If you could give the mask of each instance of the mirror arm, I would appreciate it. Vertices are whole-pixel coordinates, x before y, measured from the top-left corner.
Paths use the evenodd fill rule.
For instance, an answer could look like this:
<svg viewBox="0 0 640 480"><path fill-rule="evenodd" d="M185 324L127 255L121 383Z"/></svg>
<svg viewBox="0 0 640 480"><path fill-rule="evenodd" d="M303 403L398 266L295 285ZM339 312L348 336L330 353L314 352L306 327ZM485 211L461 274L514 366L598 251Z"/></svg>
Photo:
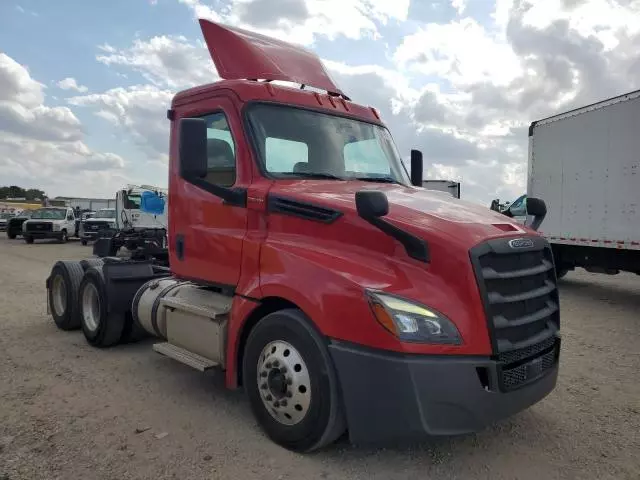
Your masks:
<svg viewBox="0 0 640 480"><path fill-rule="evenodd" d="M532 223L529 228L530 228L535 231L537 231L542 223L545 217L546 217L546 213L542 215L535 215Z"/></svg>
<svg viewBox="0 0 640 480"><path fill-rule="evenodd" d="M404 247L408 255L412 258L425 263L430 263L430 254L428 244L426 241L388 222L381 218L373 216L360 216L366 221L376 227L384 233L399 241Z"/></svg>
<svg viewBox="0 0 640 480"><path fill-rule="evenodd" d="M195 186L222 199L225 204L247 208L247 189L239 187L231 188L224 187L210 183L201 178L195 177L187 177L183 176L184 179Z"/></svg>

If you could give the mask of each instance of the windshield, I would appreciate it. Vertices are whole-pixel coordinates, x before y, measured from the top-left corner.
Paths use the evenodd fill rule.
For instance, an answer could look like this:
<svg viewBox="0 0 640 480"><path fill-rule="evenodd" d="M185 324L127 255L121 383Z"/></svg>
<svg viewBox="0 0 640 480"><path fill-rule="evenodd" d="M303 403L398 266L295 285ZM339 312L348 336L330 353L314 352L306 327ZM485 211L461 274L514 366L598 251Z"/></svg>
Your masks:
<svg viewBox="0 0 640 480"><path fill-rule="evenodd" d="M141 194L127 193L124 199L125 203L125 207L124 208L128 210L135 210L140 208L141 202Z"/></svg>
<svg viewBox="0 0 640 480"><path fill-rule="evenodd" d="M41 209L35 210L30 219L41 219L60 220L65 219L66 215L66 209L47 208L49 209Z"/></svg>
<svg viewBox="0 0 640 480"><path fill-rule="evenodd" d="M12 218L16 215L13 213L1 213L0 215L0 219L5 219Z"/></svg>
<svg viewBox="0 0 640 480"><path fill-rule="evenodd" d="M357 120L297 108L278 105L258 104L251 106L248 115L257 143L259 156L264 169L273 177L284 178L307 178L311 177L342 180L355 179L375 181L388 181L409 185L409 178L389 132L383 127Z"/></svg>
<svg viewBox="0 0 640 480"><path fill-rule="evenodd" d="M115 218L116 214L115 209L107 209L103 210L100 210L95 213L96 214L91 217L94 218Z"/></svg>

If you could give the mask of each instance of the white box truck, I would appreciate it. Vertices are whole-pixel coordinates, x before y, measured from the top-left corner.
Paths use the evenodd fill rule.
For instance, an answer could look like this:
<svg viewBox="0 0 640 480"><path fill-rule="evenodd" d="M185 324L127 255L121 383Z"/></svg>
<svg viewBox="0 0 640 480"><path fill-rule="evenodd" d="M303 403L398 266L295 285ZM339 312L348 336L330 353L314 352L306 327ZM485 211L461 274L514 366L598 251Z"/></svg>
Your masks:
<svg viewBox="0 0 640 480"><path fill-rule="evenodd" d="M546 202L548 213L538 229L551 243L559 278L577 266L592 272L614 274L624 271L640 273L640 90L544 119L533 122L529 129L528 179L527 196L540 198Z"/></svg>

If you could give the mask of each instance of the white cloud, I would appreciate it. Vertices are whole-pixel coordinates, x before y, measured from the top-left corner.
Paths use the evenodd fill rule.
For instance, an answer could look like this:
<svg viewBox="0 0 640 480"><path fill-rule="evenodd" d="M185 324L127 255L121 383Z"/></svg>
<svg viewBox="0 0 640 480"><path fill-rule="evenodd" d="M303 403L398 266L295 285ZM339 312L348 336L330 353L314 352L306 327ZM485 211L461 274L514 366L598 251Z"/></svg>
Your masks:
<svg viewBox="0 0 640 480"><path fill-rule="evenodd" d="M471 18L464 18L448 24L429 23L415 33L404 38L403 42L395 53L394 58L401 68L409 67L426 75L436 75L458 86L466 85L484 81L499 85L503 85L514 79L521 71L520 61L508 43L500 41L475 20Z"/></svg>
<svg viewBox="0 0 640 480"><path fill-rule="evenodd" d="M107 65L132 68L154 85L174 89L185 88L204 83L210 83L219 79L214 69L209 55L202 41L192 43L182 36L157 36L147 40L135 40L131 47L119 50L109 45L104 45L99 48L104 52L96 57L98 61Z"/></svg>
<svg viewBox="0 0 640 480"><path fill-rule="evenodd" d="M378 23L383 25L392 20L403 21L407 19L410 4L410 0L282 0L275 2L268 0L231 0L228 7L215 11L210 2L200 0L179 0L179 2L189 6L197 17L219 21L250 29L288 41L308 45L312 44L317 37L322 36L332 40L340 36L355 39L363 37L379 38Z"/></svg>
<svg viewBox="0 0 640 480"><path fill-rule="evenodd" d="M94 109L96 114L109 122L120 131L131 137L142 149L150 160L161 160L166 161L168 157L169 123L166 116L166 112L170 107L173 92L161 89L153 85L143 85L126 88L114 88L99 94L93 94L73 97L68 100L70 104L79 107L90 107Z"/></svg>
<svg viewBox="0 0 640 480"><path fill-rule="evenodd" d="M81 123L68 107L50 107L45 104L44 85L31 77L27 69L6 54L0 53L0 171L2 182L45 189L50 195L63 194L85 194L112 191L114 175L121 171L125 165L124 160L116 154L93 152L83 141L84 136Z"/></svg>
<svg viewBox="0 0 640 480"><path fill-rule="evenodd" d="M395 69L372 64L348 65L335 55L324 61L342 89L357 102L377 107L389 126L402 153L408 155L409 148L420 147L425 153L425 171L428 176L462 180L463 197L489 205L491 198L515 199L525 188L527 138L528 123L554 113L634 89L640 70L636 53L640 47L639 8L628 2L608 0L551 0L543 2L520 0L495 0L490 22L472 16L474 3L464 0L449 0L458 13L456 19L448 23L405 22L401 28L414 30L399 42L393 56ZM140 145L148 160L163 166L168 153L168 122L164 114L176 90L218 79L203 42L180 36L159 35L149 39L136 39L128 49L104 45L97 60L130 77L133 70L150 84L110 89L100 94L73 96L71 106L89 108ZM386 24L408 20L409 0L285 0L276 3L263 0L232 0L222 9L205 0L179 0L198 16L254 30L297 43L312 45L317 39L366 38L372 50L384 51L384 44L377 40Z"/></svg>
<svg viewBox="0 0 640 480"><path fill-rule="evenodd" d="M57 86L63 90L73 90L82 93L88 92L88 88L86 86L80 85L77 82L74 77L67 77L57 83Z"/></svg>

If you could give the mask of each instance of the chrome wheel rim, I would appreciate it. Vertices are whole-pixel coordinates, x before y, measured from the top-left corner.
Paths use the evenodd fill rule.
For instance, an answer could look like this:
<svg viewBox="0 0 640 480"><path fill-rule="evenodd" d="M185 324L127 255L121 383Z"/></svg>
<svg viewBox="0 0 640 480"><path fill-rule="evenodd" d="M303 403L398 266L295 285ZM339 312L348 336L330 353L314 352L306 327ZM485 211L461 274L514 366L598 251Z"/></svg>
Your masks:
<svg viewBox="0 0 640 480"><path fill-rule="evenodd" d="M82 313L85 325L89 330L93 332L97 330L100 322L100 301L97 289L92 283L87 283L84 288L82 294Z"/></svg>
<svg viewBox="0 0 640 480"><path fill-rule="evenodd" d="M302 356L292 345L287 342L278 340L271 342L265 346L260 355L257 367L257 380L261 399L266 409L273 418L282 424L292 426L303 420L309 410L311 399L311 382L309 372Z"/></svg>
<svg viewBox="0 0 640 480"><path fill-rule="evenodd" d="M53 310L57 316L63 316L65 312L66 308L67 298L66 286L63 277L59 274L54 277L52 285L52 296Z"/></svg>

